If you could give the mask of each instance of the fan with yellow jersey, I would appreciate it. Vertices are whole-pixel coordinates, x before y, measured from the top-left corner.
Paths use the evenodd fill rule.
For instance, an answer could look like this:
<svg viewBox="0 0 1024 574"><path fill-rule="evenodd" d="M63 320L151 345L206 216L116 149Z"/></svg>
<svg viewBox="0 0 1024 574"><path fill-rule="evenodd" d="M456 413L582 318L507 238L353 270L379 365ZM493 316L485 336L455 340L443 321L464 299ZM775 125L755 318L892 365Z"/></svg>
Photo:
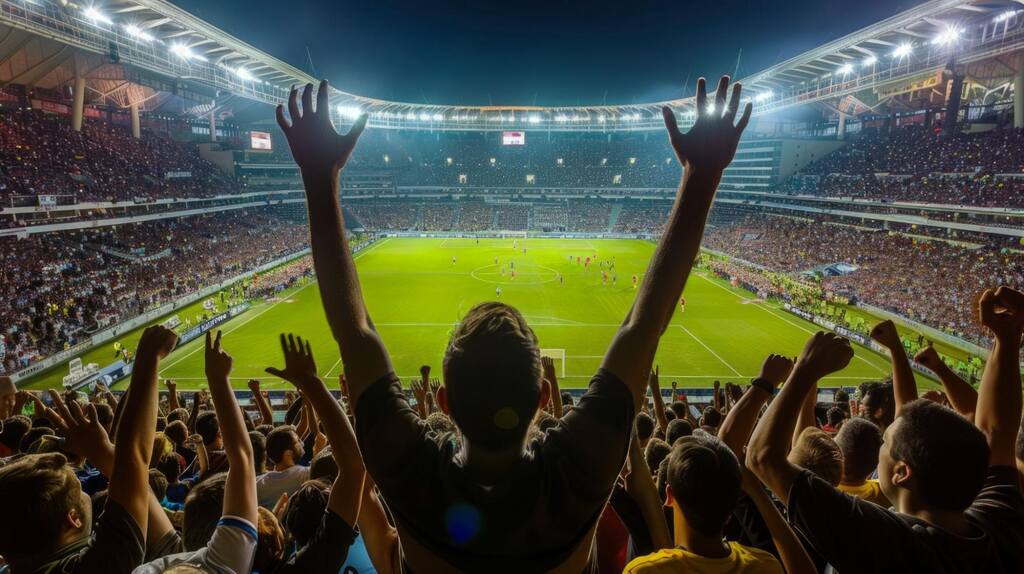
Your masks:
<svg viewBox="0 0 1024 574"><path fill-rule="evenodd" d="M863 484L857 485L851 485L840 483L837 488L841 491L847 494L878 505L888 509L892 504L884 494L878 481L876 480L866 480Z"/></svg>
<svg viewBox="0 0 1024 574"><path fill-rule="evenodd" d="M696 554L682 548L664 549L655 553L637 558L630 562L624 570L624 574L652 574L690 572L705 574L737 574L741 573L762 574L782 574L784 569L776 558L766 551L742 545L737 542L729 542L730 555L720 558L710 558Z"/></svg>

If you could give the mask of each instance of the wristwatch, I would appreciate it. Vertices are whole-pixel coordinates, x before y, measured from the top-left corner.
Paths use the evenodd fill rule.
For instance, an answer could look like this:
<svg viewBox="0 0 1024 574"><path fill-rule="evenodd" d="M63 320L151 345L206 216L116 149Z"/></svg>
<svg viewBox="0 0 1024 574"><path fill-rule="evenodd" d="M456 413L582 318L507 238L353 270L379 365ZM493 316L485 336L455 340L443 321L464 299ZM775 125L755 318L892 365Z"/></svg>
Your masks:
<svg viewBox="0 0 1024 574"><path fill-rule="evenodd" d="M751 381L751 386L759 388L765 391L771 395L775 395L776 386L767 380L762 378L756 378Z"/></svg>

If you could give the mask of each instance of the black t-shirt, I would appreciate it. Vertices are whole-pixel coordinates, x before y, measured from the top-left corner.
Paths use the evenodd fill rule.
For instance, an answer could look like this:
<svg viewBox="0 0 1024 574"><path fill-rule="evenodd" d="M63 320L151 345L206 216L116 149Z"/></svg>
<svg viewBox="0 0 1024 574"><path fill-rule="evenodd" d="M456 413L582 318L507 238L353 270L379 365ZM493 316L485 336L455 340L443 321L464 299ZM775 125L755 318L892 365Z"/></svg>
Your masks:
<svg viewBox="0 0 1024 574"><path fill-rule="evenodd" d="M116 502L112 500L108 500L96 526L91 539L87 538L59 549L49 561L34 569L34 574L90 574L94 573L115 574L129 574L143 562L145 551L144 535L133 517Z"/></svg>
<svg viewBox="0 0 1024 574"><path fill-rule="evenodd" d="M789 498L789 519L837 571L846 573L869 572L990 573L1018 573L1024 571L1024 499L1018 486L1016 469L1009 467L992 467L982 490L965 514L974 531L969 537L963 537L944 531L916 518L889 510L841 492L808 471L802 472L791 488Z"/></svg>
<svg viewBox="0 0 1024 574"><path fill-rule="evenodd" d="M338 573L348 557L349 549L355 541L357 534L353 527L337 514L328 510L324 515L312 538L301 548L275 570L273 574L324 573Z"/></svg>
<svg viewBox="0 0 1024 574"><path fill-rule="evenodd" d="M626 385L609 372L600 369L580 402L539 440L533 442L517 466L509 470L503 480L493 484L480 484L456 457L459 443L430 432L408 401L394 374L377 381L361 395L356 410L357 435L366 465L400 527L412 535L416 542L455 568L465 571L544 571L563 563L577 548L599 519L626 457L634 413L633 398Z"/></svg>

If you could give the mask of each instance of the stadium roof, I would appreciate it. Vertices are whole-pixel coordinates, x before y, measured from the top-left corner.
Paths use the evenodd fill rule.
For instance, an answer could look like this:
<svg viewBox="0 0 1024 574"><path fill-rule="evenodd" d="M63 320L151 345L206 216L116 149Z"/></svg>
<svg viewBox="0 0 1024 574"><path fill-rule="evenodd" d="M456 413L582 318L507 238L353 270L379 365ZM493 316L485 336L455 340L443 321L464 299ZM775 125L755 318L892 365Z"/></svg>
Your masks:
<svg viewBox="0 0 1024 574"><path fill-rule="evenodd" d="M36 82L54 87L85 73L93 90L119 106L144 101L154 105L171 93L198 104L185 111L200 114L211 110L255 108L267 117L262 105L283 102L291 85L316 81L311 76L163 0L109 0L77 5L67 0L0 0L0 84ZM932 0L741 80L758 115L816 102L854 113L871 108L915 81L926 86L927 78L946 68L953 55L960 64L991 60L1020 51L1024 44L1024 7L1013 1ZM691 98L643 104L570 107L426 105L368 98L335 89L331 100L340 123L349 122L362 112L370 113L370 124L379 128L446 130L493 130L530 129L568 131L633 131L661 129L661 105L673 107L685 123L695 115ZM1007 79L1017 67L1005 66L994 75Z"/></svg>

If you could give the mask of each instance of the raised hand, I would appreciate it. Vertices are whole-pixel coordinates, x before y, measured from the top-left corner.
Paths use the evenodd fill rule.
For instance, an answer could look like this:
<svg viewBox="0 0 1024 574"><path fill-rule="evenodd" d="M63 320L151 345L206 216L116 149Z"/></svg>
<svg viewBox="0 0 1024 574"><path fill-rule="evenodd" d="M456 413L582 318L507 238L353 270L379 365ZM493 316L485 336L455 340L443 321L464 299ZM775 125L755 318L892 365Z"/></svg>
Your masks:
<svg viewBox="0 0 1024 574"><path fill-rule="evenodd" d="M412 380L410 385L415 397L420 405L421 404L425 403L428 390L428 383L424 381L420 381Z"/></svg>
<svg viewBox="0 0 1024 574"><path fill-rule="evenodd" d="M208 382L218 381L227 379L232 369L233 363L232 357L225 351L221 347L222 332L218 330L214 339L210 331L206 332L205 357L205 371Z"/></svg>
<svg viewBox="0 0 1024 574"><path fill-rule="evenodd" d="M774 354L770 354L764 361L758 378L765 380L776 386L785 381L789 376L792 371L794 364L793 360L785 356Z"/></svg>
<svg viewBox="0 0 1024 574"><path fill-rule="evenodd" d="M870 332L870 337L884 347L891 350L896 347L902 347L902 343L900 339L894 322L890 320L886 320L874 326Z"/></svg>
<svg viewBox="0 0 1024 574"><path fill-rule="evenodd" d="M795 367L804 370L815 379L820 379L830 374L841 370L847 366L854 356L854 352L849 340L836 334L819 331L807 343Z"/></svg>
<svg viewBox="0 0 1024 574"><path fill-rule="evenodd" d="M58 393L51 390L50 394L57 417L52 417L57 432L65 438L63 449L71 453L85 458L95 464L105 473L109 473L113 458L114 446L98 418L95 405L90 403L84 412L78 402L71 402L66 405Z"/></svg>
<svg viewBox="0 0 1024 574"><path fill-rule="evenodd" d="M933 369L939 365L942 361L938 353L933 346L930 344L918 352L913 359L915 362L929 369Z"/></svg>
<svg viewBox="0 0 1024 574"><path fill-rule="evenodd" d="M982 295L979 301L979 317L981 324L991 330L996 339L1004 343L1019 345L1024 327L1024 293L1001 285L998 289L988 289Z"/></svg>
<svg viewBox="0 0 1024 574"><path fill-rule="evenodd" d="M348 133L342 136L336 131L330 117L329 89L327 80L322 80L317 95L316 107L313 106L313 84L305 84L302 95L302 108L299 107L297 89L293 86L289 96L288 107L290 121L285 117L284 106L279 104L276 111L278 124L286 136L294 159L304 173L309 172L334 176L342 169L349 158L361 133L364 129L368 118L364 113L357 119Z"/></svg>
<svg viewBox="0 0 1024 574"><path fill-rule="evenodd" d="M543 370L543 375L545 380L551 381L555 381L557 380L554 361L551 357L546 356L542 356L541 359Z"/></svg>
<svg viewBox="0 0 1024 574"><path fill-rule="evenodd" d="M321 383L309 343L291 334L281 334L280 339L285 361L285 369L281 370L273 367L266 368L266 372L289 382L296 386L301 391L309 385Z"/></svg>
<svg viewBox="0 0 1024 574"><path fill-rule="evenodd" d="M254 397L261 392L260 381L257 379L249 379L247 382L248 387L253 394Z"/></svg>
<svg viewBox="0 0 1024 574"><path fill-rule="evenodd" d="M169 392L175 392L176 390L176 382L171 379L165 379L164 383L166 387Z"/></svg>
<svg viewBox="0 0 1024 574"><path fill-rule="evenodd" d="M174 348L177 341L177 335L172 331L160 325L154 325L145 329L139 341L136 353L136 362L145 364L161 360L167 356Z"/></svg>
<svg viewBox="0 0 1024 574"><path fill-rule="evenodd" d="M734 84L727 106L726 101L728 90L729 76L722 76L719 82L715 100L712 104L708 103L706 80L701 77L697 83L696 108L696 122L687 134L680 133L674 113L668 106L662 108L665 124L669 134L670 142L680 162L688 172L693 170L715 172L723 171L735 154L740 136L748 124L753 106L748 102L739 121L734 125L742 89L740 83Z"/></svg>

